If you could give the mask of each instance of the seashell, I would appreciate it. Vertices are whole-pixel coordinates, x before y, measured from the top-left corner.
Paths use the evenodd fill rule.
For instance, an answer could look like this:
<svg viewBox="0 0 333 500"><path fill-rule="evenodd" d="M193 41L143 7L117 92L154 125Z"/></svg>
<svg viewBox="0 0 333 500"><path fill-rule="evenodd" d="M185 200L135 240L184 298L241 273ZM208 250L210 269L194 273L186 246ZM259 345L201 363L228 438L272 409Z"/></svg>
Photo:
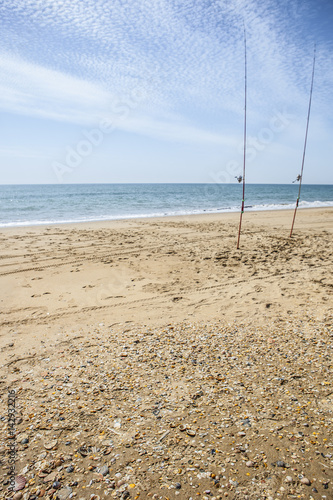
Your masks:
<svg viewBox="0 0 333 500"><path fill-rule="evenodd" d="M55 439L48 443L44 444L45 449L50 450L54 448L57 444L57 440Z"/></svg>
<svg viewBox="0 0 333 500"><path fill-rule="evenodd" d="M192 430L193 429L188 429L187 432L188 435L194 437L196 435L196 431Z"/></svg>
<svg viewBox="0 0 333 500"><path fill-rule="evenodd" d="M186 430L187 429L187 425L185 424L180 424L179 426L179 430L182 432Z"/></svg>
<svg viewBox="0 0 333 500"><path fill-rule="evenodd" d="M88 454L88 449L87 451L86 447L82 446L77 450L79 452L82 457L86 457Z"/></svg>
<svg viewBox="0 0 333 500"><path fill-rule="evenodd" d="M15 484L14 491L18 491L23 489L25 486L27 482L27 480L22 476L20 475L15 478Z"/></svg>

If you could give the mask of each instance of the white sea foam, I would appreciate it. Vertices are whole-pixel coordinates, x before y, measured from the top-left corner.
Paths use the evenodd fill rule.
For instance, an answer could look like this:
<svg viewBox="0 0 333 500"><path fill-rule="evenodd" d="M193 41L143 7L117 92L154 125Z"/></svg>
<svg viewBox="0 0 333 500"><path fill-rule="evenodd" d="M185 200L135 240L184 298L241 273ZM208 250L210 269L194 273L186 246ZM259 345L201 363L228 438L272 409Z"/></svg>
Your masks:
<svg viewBox="0 0 333 500"><path fill-rule="evenodd" d="M68 219L46 220L20 220L3 223L0 223L0 228L35 226L47 225L70 224L77 223L119 220L162 217L177 216L184 216L197 215L211 213L225 213L238 212L241 208L238 206L227 207L197 210L172 210L160 212L146 213L139 213L112 215L101 215L97 216ZM245 210L250 212L257 211L288 210L295 208L295 203L287 203L285 204L265 204L246 206ZM333 207L333 201L315 201L311 202L305 201L301 201L299 205L299 209Z"/></svg>

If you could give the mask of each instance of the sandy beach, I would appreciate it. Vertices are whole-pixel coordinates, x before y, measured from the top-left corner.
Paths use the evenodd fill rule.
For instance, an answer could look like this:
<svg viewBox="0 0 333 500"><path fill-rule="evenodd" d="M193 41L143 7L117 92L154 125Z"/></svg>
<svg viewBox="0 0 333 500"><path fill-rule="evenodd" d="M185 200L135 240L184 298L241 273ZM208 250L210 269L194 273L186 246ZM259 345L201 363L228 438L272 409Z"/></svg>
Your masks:
<svg viewBox="0 0 333 500"><path fill-rule="evenodd" d="M9 498L8 453L10 443L16 442L16 476L22 476L22 482L17 481L14 499L59 498L97 499L101 498L210 499L248 499L333 498L333 391L332 387L333 299L333 208L298 210L293 239L289 239L292 211L245 212L240 250L235 250L239 214L220 214L2 229L0 235L1 364L0 369L2 427L0 437L0 498ZM7 423L8 391L15 390L15 434L9 437Z"/></svg>

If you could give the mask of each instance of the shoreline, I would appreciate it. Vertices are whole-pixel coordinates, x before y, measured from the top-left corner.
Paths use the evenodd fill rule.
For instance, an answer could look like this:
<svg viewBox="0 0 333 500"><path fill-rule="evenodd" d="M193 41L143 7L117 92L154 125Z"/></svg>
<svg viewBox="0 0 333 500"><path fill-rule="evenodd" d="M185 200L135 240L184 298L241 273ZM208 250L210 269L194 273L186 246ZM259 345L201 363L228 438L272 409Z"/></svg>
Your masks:
<svg viewBox="0 0 333 500"><path fill-rule="evenodd" d="M191 220L195 220L195 218L208 217L235 218L239 217L240 211L225 212L219 211L214 212L202 212L194 214L183 214L159 216L142 216L123 218L99 220L67 222L53 222L30 224L25 224L13 226L0 226L0 232L9 230L8 231L51 228L60 227L68 228L78 226L102 225L104 224L108 226L114 224L156 221L181 220L189 219ZM275 215L281 212L285 214L289 212L291 218L295 208L286 208L284 209L275 209L249 210L244 212L244 217L247 215L251 217L260 214L264 216L272 213ZM297 214L304 212L315 212L322 211L333 212L333 207L327 206L321 207L298 207Z"/></svg>

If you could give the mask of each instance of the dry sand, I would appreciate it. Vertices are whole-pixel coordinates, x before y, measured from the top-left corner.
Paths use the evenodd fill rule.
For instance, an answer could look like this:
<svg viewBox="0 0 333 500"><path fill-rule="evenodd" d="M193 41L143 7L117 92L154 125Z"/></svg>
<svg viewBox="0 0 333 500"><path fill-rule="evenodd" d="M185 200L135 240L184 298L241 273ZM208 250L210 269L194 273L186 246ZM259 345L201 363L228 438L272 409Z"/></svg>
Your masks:
<svg viewBox="0 0 333 500"><path fill-rule="evenodd" d="M215 498L246 499L333 498L332 469L333 462L332 317L332 257L333 209L299 210L293 239L288 238L292 214L288 211L245 213L240 250L236 250L238 213L9 229L0 232L1 361L0 366L1 402L0 467L4 478L0 488L0 498L10 498L7 472L9 443L17 444L16 472L27 480L25 488L17 492L15 498L103 498ZM8 440L7 390L16 389L16 436Z"/></svg>

